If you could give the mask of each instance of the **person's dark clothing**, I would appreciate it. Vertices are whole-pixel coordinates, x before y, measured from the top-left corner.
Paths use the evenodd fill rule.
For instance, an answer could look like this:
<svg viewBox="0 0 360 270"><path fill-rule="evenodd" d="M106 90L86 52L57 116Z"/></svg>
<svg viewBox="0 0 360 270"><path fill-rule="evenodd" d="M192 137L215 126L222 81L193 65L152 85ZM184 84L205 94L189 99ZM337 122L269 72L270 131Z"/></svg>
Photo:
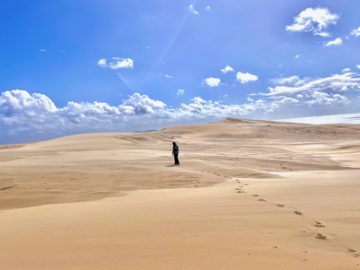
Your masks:
<svg viewBox="0 0 360 270"><path fill-rule="evenodd" d="M172 153L174 157L175 165L180 165L178 158L179 153L179 149L178 145L175 144L177 143L173 143L173 151Z"/></svg>
<svg viewBox="0 0 360 270"><path fill-rule="evenodd" d="M178 154L174 154L174 157L175 165L180 165L178 158Z"/></svg>

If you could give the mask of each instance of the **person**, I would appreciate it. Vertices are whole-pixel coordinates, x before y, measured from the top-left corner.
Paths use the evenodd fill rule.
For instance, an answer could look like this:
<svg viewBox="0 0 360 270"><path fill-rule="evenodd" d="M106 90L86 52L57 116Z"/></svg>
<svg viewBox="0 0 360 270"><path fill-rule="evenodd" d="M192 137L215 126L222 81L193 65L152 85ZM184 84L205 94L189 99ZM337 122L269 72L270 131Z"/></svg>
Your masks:
<svg viewBox="0 0 360 270"><path fill-rule="evenodd" d="M174 166L179 165L180 165L178 158L179 152L179 146L175 143L177 142L173 142L173 149L172 154L174 157L175 162Z"/></svg>

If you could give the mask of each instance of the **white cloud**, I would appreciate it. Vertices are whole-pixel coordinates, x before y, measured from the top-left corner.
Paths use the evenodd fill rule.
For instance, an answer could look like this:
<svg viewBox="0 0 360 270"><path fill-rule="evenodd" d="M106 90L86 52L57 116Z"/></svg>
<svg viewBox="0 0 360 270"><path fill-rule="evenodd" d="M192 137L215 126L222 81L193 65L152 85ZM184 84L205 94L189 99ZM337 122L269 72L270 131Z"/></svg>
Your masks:
<svg viewBox="0 0 360 270"><path fill-rule="evenodd" d="M184 89L179 89L177 92L178 97L179 95L183 95L185 91Z"/></svg>
<svg viewBox="0 0 360 270"><path fill-rule="evenodd" d="M41 52L45 52L47 50L43 49L38 50Z"/></svg>
<svg viewBox="0 0 360 270"><path fill-rule="evenodd" d="M354 35L356 37L360 36L360 27L351 31L350 35Z"/></svg>
<svg viewBox="0 0 360 270"><path fill-rule="evenodd" d="M133 68L134 66L134 62L132 59L128 58L126 58L112 57L110 61L109 62L105 59L101 59L96 63L101 67L105 68L107 67L112 69L127 68Z"/></svg>
<svg viewBox="0 0 360 270"><path fill-rule="evenodd" d="M360 69L360 65L356 65L358 69Z"/></svg>
<svg viewBox="0 0 360 270"><path fill-rule="evenodd" d="M107 67L106 59L100 59L97 64L101 67Z"/></svg>
<svg viewBox="0 0 360 270"><path fill-rule="evenodd" d="M165 77L168 78L173 78L175 77L165 74Z"/></svg>
<svg viewBox="0 0 360 270"><path fill-rule="evenodd" d="M234 69L228 65L223 69L221 69L221 72L225 73L229 72L234 71Z"/></svg>
<svg viewBox="0 0 360 270"><path fill-rule="evenodd" d="M289 97L284 97L280 100L279 100L277 104L296 104L300 102L297 99Z"/></svg>
<svg viewBox="0 0 360 270"><path fill-rule="evenodd" d="M311 96L313 98L305 102L305 103L311 106L316 106L314 105L321 106L325 106L323 105L332 106L342 106L347 104L351 102L346 98L346 97L339 94L330 94L322 92L315 91Z"/></svg>
<svg viewBox="0 0 360 270"><path fill-rule="evenodd" d="M297 76L290 76L292 77L278 78L269 80L274 84L281 85L289 85L298 86L303 85L307 82L308 78L301 79Z"/></svg>
<svg viewBox="0 0 360 270"><path fill-rule="evenodd" d="M334 45L338 46L342 44L342 39L340 38L336 38L335 40L327 42L324 46L327 47L325 46L330 46Z"/></svg>
<svg viewBox="0 0 360 270"><path fill-rule="evenodd" d="M255 75L248 73L246 73L238 72L236 76L238 81L240 81L242 84L247 83L249 82L258 80L258 77Z"/></svg>
<svg viewBox="0 0 360 270"><path fill-rule="evenodd" d="M134 66L134 61L132 59L128 58L126 58L112 57L113 61L108 64L110 68L114 69L123 68L133 68Z"/></svg>
<svg viewBox="0 0 360 270"><path fill-rule="evenodd" d="M206 84L207 84L211 87L218 86L220 84L221 80L219 78L215 78L211 77L209 78L208 78L204 80Z"/></svg>
<svg viewBox="0 0 360 270"><path fill-rule="evenodd" d="M301 54L299 54L294 57L297 59L301 57Z"/></svg>
<svg viewBox="0 0 360 270"><path fill-rule="evenodd" d="M210 6L207 6L206 9L206 11L211 11L211 10Z"/></svg>
<svg viewBox="0 0 360 270"><path fill-rule="evenodd" d="M331 12L326 8L321 8L319 7L314 9L312 8L308 8L303 11L297 16L294 19L294 23L291 25L285 27L286 31L291 32L313 32L314 35L318 35L324 37L329 37L330 33L326 32L327 27L332 24L336 25L337 22L340 17L336 14Z"/></svg>
<svg viewBox="0 0 360 270"><path fill-rule="evenodd" d="M345 73L347 72L350 72L352 70L350 68L346 68L341 71Z"/></svg>
<svg viewBox="0 0 360 270"><path fill-rule="evenodd" d="M194 13L194 14L198 15L198 12L194 9L194 5L190 5L189 8L190 12Z"/></svg>
<svg viewBox="0 0 360 270"><path fill-rule="evenodd" d="M343 92L350 91L360 91L360 78L354 73L346 73L341 75L337 74L330 77L323 78L311 80L308 78L301 80L296 76L291 77L287 78L290 82L292 77L292 84L288 86L286 85L277 86L273 88L269 87L268 89L270 92L266 94L261 94L267 96L284 95L303 94L312 93L316 91L320 92L333 93ZM302 82L299 84L298 82Z"/></svg>

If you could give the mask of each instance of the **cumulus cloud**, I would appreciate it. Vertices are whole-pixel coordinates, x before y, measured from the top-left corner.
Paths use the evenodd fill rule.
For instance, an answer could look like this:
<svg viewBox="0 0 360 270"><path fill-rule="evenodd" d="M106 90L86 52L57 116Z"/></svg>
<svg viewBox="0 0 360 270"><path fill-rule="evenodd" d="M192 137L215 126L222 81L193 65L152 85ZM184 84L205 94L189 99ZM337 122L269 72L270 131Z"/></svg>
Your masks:
<svg viewBox="0 0 360 270"><path fill-rule="evenodd" d="M351 31L350 35L354 35L356 37L360 36L360 27L358 27L358 28Z"/></svg>
<svg viewBox="0 0 360 270"><path fill-rule="evenodd" d="M128 58L126 58L112 57L110 61L107 61L107 59L100 59L97 63L100 67L107 68L115 69L124 68L133 68L134 66L134 62L132 59Z"/></svg>
<svg viewBox="0 0 360 270"><path fill-rule="evenodd" d="M194 14L198 15L198 13L195 9L193 4L192 3L189 7L190 12L194 13Z"/></svg>
<svg viewBox="0 0 360 270"><path fill-rule="evenodd" d="M299 54L294 57L297 59L301 57L301 54Z"/></svg>
<svg viewBox="0 0 360 270"><path fill-rule="evenodd" d="M247 83L249 82L258 80L258 77L255 75L248 73L246 73L238 72L236 76L238 81L240 81L242 84Z"/></svg>
<svg viewBox="0 0 360 270"><path fill-rule="evenodd" d="M45 95L35 93L30 95L27 91L20 90L4 91L0 97L0 123L8 127L9 131L14 133L24 130L39 130L49 132L63 132L67 130L91 130L93 126L96 129L110 129L110 124L117 128L122 127L129 119L137 116L141 116L150 117L155 116L159 118L164 117L169 112L165 110L166 106L163 102L150 99L148 96L135 93L127 99L120 105L116 107L108 104L99 102L89 103L85 102L83 103L69 102L64 108L57 108L53 102Z"/></svg>
<svg viewBox="0 0 360 270"><path fill-rule="evenodd" d="M230 72L234 71L234 69L228 65L223 69L221 69L221 72L224 73Z"/></svg>
<svg viewBox="0 0 360 270"><path fill-rule="evenodd" d="M350 68L346 68L341 71L345 73L347 72L350 72L352 70Z"/></svg>
<svg viewBox="0 0 360 270"><path fill-rule="evenodd" d="M360 69L360 65L356 65L358 69Z"/></svg>
<svg viewBox="0 0 360 270"><path fill-rule="evenodd" d="M210 6L207 6L206 9L206 11L211 11L211 10Z"/></svg>
<svg viewBox="0 0 360 270"><path fill-rule="evenodd" d="M175 77L165 74L165 77L168 78L173 78Z"/></svg>
<svg viewBox="0 0 360 270"><path fill-rule="evenodd" d="M325 43L324 47L325 45L325 47L334 45L338 46L342 44L342 39L340 38L336 38L335 40L327 42L328 43Z"/></svg>
<svg viewBox="0 0 360 270"><path fill-rule="evenodd" d="M179 96L184 94L185 90L183 89L179 89L177 92L178 97Z"/></svg>
<svg viewBox="0 0 360 270"><path fill-rule="evenodd" d="M331 33L325 32L330 24L336 25L336 24L340 17L336 14L331 12L326 8L319 7L314 9L312 8L308 8L303 11L297 16L294 19L294 23L291 25L285 27L286 31L291 32L313 32L314 35L318 35L324 37L329 37Z"/></svg>
<svg viewBox="0 0 360 270"><path fill-rule="evenodd" d="M204 82L211 87L218 86L220 84L221 80L219 78L215 78L211 77L206 79L205 78Z"/></svg>

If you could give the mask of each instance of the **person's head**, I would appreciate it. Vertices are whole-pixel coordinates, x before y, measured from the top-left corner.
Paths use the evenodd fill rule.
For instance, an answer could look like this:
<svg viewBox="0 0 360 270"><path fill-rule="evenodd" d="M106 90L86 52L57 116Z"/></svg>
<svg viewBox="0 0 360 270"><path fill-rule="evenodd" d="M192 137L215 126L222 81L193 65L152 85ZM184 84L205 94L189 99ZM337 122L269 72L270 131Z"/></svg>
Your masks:
<svg viewBox="0 0 360 270"><path fill-rule="evenodd" d="M176 142L174 140L173 145L176 145Z"/></svg>

